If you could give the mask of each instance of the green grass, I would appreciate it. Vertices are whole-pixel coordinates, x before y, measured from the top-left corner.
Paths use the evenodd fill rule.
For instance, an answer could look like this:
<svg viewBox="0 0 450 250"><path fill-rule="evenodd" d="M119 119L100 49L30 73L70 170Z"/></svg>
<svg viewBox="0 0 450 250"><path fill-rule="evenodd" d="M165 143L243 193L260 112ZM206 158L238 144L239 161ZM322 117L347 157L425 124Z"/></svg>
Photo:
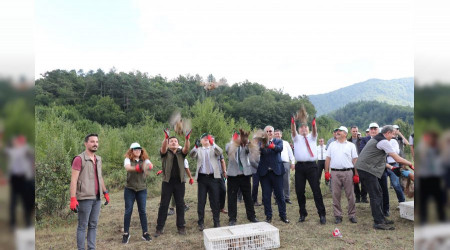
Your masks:
<svg viewBox="0 0 450 250"><path fill-rule="evenodd" d="M327 225L320 225L314 202L311 198L307 199L307 209L309 214L304 223L298 223L298 205L293 184L291 182L291 195L292 205L287 204L287 214L292 223L286 224L280 221L277 215L278 211L276 205L272 206L274 214L272 225L280 230L281 249L413 249L414 229L413 222L400 218L399 214L397 198L393 189L389 189L391 213L390 219L395 221L396 231L379 231L372 228L373 222L369 204L357 203L357 224L350 223L345 215L341 224L337 226L343 234L343 238L332 238L332 232L335 228L331 196L327 188L322 184L322 190L327 213ZM187 236L181 236L176 233L175 216L168 216L164 234L150 242L144 242L141 238L141 229L136 204L134 207L130 230L131 237L128 245L121 244L124 208L123 191L111 192L111 203L107 206L102 206L97 233L97 249L203 249L203 234L197 230L197 185L186 185L185 200L190 207L185 216L186 222ZM76 231L77 223L75 214L71 213L65 219L46 218L36 229L36 249L71 249L76 248ZM152 235L155 230L158 207L160 197L149 196L147 202L147 214L149 231ZM238 224L248 223L245 213L244 203L238 203ZM213 225L211 212L208 203L205 210L205 227L210 229ZM258 220L265 219L263 206L255 207ZM225 227L228 223L228 215L221 214L221 224ZM347 210L347 202L343 194L341 202L342 207L345 214ZM261 202L261 190L258 197ZM307 197L311 195L307 189Z"/></svg>

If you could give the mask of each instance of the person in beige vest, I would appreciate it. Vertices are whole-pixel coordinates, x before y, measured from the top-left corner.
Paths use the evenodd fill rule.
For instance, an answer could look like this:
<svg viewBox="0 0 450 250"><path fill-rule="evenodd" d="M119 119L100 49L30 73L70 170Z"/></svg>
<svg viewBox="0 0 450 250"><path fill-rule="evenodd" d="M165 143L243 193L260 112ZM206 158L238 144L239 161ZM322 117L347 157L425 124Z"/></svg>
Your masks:
<svg viewBox="0 0 450 250"><path fill-rule="evenodd" d="M223 152L221 148L214 143L212 136L207 133L203 133L200 141L201 145L196 145L191 151L189 156L197 160L197 168L195 178L198 184L198 206L197 210L198 214L198 229L203 232L204 226L204 212L207 196L208 194L211 208L213 215L214 227L220 227L219 195L220 181L221 176L219 167L222 167L224 177L227 178L226 170L224 166L219 166L219 157Z"/></svg>
<svg viewBox="0 0 450 250"><path fill-rule="evenodd" d="M87 241L88 249L95 249L96 245L96 234L97 226L101 203L100 194L103 193L106 200L105 205L107 205L110 201L109 195L104 183L102 175L102 158L94 153L98 150L98 134L88 134L85 138L84 143L85 147L85 151L75 157L72 162L72 168L70 188L70 194L71 198L70 205L70 209L78 214L77 241L77 245L78 249L85 249L86 228L87 230Z"/></svg>
<svg viewBox="0 0 450 250"><path fill-rule="evenodd" d="M147 152L139 143L135 142L130 145L130 147L125 154L124 167L127 172L127 182L124 191L125 208L124 219L124 233L122 239L122 244L128 244L130 237L129 229L134 202L136 201L137 203L140 221L143 234L142 235L142 239L146 241L152 241L151 237L148 232L146 212L147 189L144 170L151 170L153 166L149 159Z"/></svg>

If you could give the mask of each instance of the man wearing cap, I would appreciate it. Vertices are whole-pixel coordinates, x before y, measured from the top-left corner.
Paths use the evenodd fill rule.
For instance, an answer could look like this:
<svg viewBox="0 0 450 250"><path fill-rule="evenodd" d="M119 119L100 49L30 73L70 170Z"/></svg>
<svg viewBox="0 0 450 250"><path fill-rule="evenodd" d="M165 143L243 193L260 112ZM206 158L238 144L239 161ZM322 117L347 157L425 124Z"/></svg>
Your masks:
<svg viewBox="0 0 450 250"><path fill-rule="evenodd" d="M380 184L378 180L382 177L386 167L386 156L387 154L393 158L396 162L411 166L411 163L395 153L389 141L393 136L393 127L390 125L386 125L381 131L381 133L371 138L367 144L361 152L355 165L361 181L364 185L370 197L370 203L373 219L374 217L374 229L389 230L394 229L392 221L386 219L383 213L382 196L382 192Z"/></svg>
<svg viewBox="0 0 450 250"><path fill-rule="evenodd" d="M318 179L318 173L316 160L317 158L316 154L317 150L317 130L315 117L312 122L312 133L309 133L309 128L307 124L301 124L297 134L294 117L291 117L291 131L294 144L294 155L297 162L295 166L295 178L296 192L300 209L300 215L299 222L304 222L308 214L306 208L306 202L305 193L306 181L308 181L313 193L314 200L320 220L321 225L326 223L326 214L322 196Z"/></svg>
<svg viewBox="0 0 450 250"><path fill-rule="evenodd" d="M287 219L286 210L286 204L283 195L283 176L285 172L280 155L283 149L283 145L282 141L273 137L274 128L271 126L266 126L264 129L268 139L268 145L260 144L260 159L257 171L260 177L264 210L266 217L266 222L270 223L272 220L271 193L272 195L272 189L275 195L281 221L287 223L291 222Z"/></svg>
<svg viewBox="0 0 450 250"><path fill-rule="evenodd" d="M328 149L328 146L334 141L336 141L336 134L338 130L338 128L335 128L333 131L333 137L328 140L326 146L325 150L326 149Z"/></svg>
<svg viewBox="0 0 450 250"><path fill-rule="evenodd" d="M169 136L169 131L164 129L165 136L160 151L162 166L162 173L161 196L160 206L159 206L155 237L159 237L164 232L164 228L167 217L169 205L172 196L174 196L176 207L176 224L179 234L184 235L186 234L185 227L185 211L184 207L185 185L185 173L184 162L189 150L190 144L189 140L190 136L190 130L185 136L185 143L182 149L179 148L178 138L174 136ZM189 184L193 185L193 180L191 176L190 179Z"/></svg>
<svg viewBox="0 0 450 250"><path fill-rule="evenodd" d="M209 196L209 201L213 216L214 227L220 227L219 194L221 174L219 168L222 167L222 172L224 177L227 178L226 170L223 166L219 166L219 158L223 151L219 146L214 143L212 136L207 133L201 134L201 147L194 147L191 151L189 155L193 158L197 160L197 168L195 178L198 183L198 229L203 232L204 228L204 212L207 195Z"/></svg>
<svg viewBox="0 0 450 250"><path fill-rule="evenodd" d="M370 132L369 134L370 130L368 127L365 132L365 137L369 136L370 134Z"/></svg>
<svg viewBox="0 0 450 250"><path fill-rule="evenodd" d="M70 189L70 194L71 198L70 203L70 209L78 214L77 241L77 245L78 249L85 249L86 228L87 230L87 243L88 249L95 249L96 245L96 233L101 204L100 195L102 192L106 200L105 206L109 203L110 199L102 177L102 158L94 153L98 150L98 134L88 134L84 140L85 151L72 159L72 167Z"/></svg>
<svg viewBox="0 0 450 250"><path fill-rule="evenodd" d="M278 129L276 129L274 133L274 137L280 140L282 140L283 144L283 149L281 153L281 159L283 163L283 165L285 169L285 173L283 176L283 189L285 202L289 204L293 204L292 203L290 199L290 170L296 169L295 168L295 159L293 154L292 149L287 141L283 140L282 139L282 131Z"/></svg>
<svg viewBox="0 0 450 250"><path fill-rule="evenodd" d="M335 223L338 224L342 222L341 195L343 188L348 201L348 212L349 220L353 223L357 223L356 216L356 211L354 189L353 184L359 182L358 172L354 169L354 165L358 157L355 144L348 141L347 140L348 129L344 126L340 126L336 134L337 140L331 143L327 151L327 156L325 164L325 178L328 180L333 178L332 184L333 211L335 218ZM329 172L331 167L331 175Z"/></svg>
<svg viewBox="0 0 450 250"><path fill-rule="evenodd" d="M364 203L368 203L367 198L367 193L364 187L361 184L361 188L360 190L359 183L359 182L354 184L354 190L356 201L354 202L358 203L361 202L361 198ZM360 154L360 148L361 138L357 135L360 134L357 126L352 126L351 129L352 136L348 139L348 141L353 143L356 147L358 155ZM353 170L354 172L354 167Z"/></svg>

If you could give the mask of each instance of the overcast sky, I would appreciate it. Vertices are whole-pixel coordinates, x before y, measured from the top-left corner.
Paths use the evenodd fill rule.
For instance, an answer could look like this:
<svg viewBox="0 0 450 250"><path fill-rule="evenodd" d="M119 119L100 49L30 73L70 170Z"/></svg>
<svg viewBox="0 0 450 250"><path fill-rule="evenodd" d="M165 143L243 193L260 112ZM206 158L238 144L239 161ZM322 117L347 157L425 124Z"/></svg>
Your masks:
<svg viewBox="0 0 450 250"><path fill-rule="evenodd" d="M292 95L324 93L372 78L389 79L414 76L414 62L413 3L407 0L395 1L273 1L222 1L200 0L178 1L92 1L88 0L66 1L39 1L35 2L35 79L45 72L55 69L82 69L86 71L100 68L106 71L114 67L119 71L127 72L137 70L154 75L160 74L170 79L187 74L199 74L205 78L211 73L218 79L225 77L230 84L247 80L260 83L269 88L276 88Z"/></svg>

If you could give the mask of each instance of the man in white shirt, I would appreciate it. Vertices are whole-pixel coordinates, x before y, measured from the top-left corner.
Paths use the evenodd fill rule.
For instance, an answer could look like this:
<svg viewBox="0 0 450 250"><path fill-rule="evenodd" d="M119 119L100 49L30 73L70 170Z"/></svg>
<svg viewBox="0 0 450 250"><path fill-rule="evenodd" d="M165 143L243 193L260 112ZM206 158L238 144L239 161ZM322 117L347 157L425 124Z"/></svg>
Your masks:
<svg viewBox="0 0 450 250"><path fill-rule="evenodd" d="M282 139L282 131L278 129L276 131L275 129L274 137L283 141L283 150L281 153L281 159L283 163L283 165L285 169L285 173L283 176L283 190L284 194L285 202L289 204L293 204L292 203L290 199L290 182L289 184L290 176L290 170L295 168L295 159L293 154L292 149L287 141L283 140Z"/></svg>
<svg viewBox="0 0 450 250"><path fill-rule="evenodd" d="M326 146L324 144L324 138L320 138L319 140L319 144L317 147L317 156L318 172L318 176L319 186L323 170L325 169L325 162L327 154Z"/></svg>
<svg viewBox="0 0 450 250"><path fill-rule="evenodd" d="M304 222L307 215L305 192L306 181L308 181L312 191L315 203L321 224L326 224L326 213L320 188L318 180L318 169L316 161L317 159L317 130L315 117L312 122L312 133L309 133L309 128L307 124L301 124L297 134L294 117L291 117L291 131L294 144L294 155L297 162L295 166L295 178L296 192L300 209L300 215L299 222Z"/></svg>
<svg viewBox="0 0 450 250"><path fill-rule="evenodd" d="M333 211L335 218L335 223L338 224L342 222L342 211L340 202L341 198L342 188L343 188L348 201L348 212L349 220L353 223L357 223L356 217L356 211L354 189L354 185L352 184L359 182L359 178L356 169L354 169L354 165L358 157L355 144L348 142L346 138L348 133L348 129L342 125L338 130L337 135L337 141L332 142L328 148L325 166L325 177L328 181L331 177L333 180L331 183L332 188L333 207ZM352 169L356 171L354 177ZM331 167L331 175L329 172Z"/></svg>

